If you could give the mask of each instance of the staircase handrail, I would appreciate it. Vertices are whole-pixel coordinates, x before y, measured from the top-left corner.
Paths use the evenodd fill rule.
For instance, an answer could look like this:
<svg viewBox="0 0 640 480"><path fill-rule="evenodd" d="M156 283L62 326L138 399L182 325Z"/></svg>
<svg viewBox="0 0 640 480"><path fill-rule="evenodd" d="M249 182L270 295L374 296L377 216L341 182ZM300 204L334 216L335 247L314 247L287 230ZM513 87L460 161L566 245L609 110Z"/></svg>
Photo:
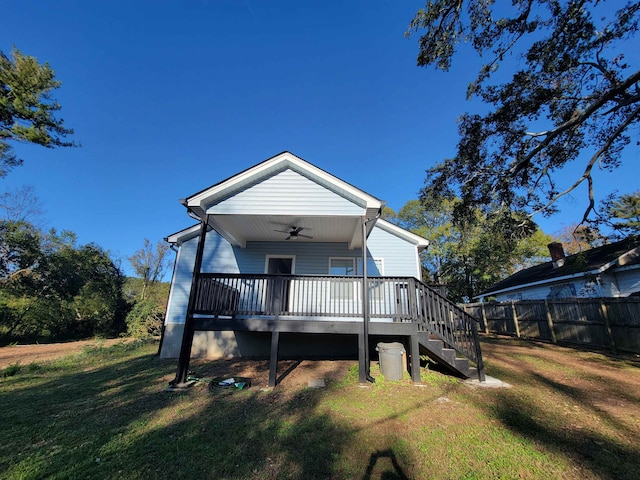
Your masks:
<svg viewBox="0 0 640 480"><path fill-rule="evenodd" d="M484 381L484 368L478 333L479 320L437 291L426 284L416 279L417 303L416 319L419 327L425 331L441 340L446 346L455 350L475 363L479 373L480 380Z"/></svg>

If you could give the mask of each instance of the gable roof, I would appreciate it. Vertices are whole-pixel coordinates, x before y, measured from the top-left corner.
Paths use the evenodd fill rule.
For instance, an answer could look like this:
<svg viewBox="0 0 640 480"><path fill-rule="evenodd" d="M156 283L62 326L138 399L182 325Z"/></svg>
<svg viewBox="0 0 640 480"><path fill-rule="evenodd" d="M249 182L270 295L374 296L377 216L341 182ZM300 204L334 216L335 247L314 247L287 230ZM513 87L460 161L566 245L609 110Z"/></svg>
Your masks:
<svg viewBox="0 0 640 480"><path fill-rule="evenodd" d="M288 151L284 151L260 163L192 195L180 201L200 218L212 205L223 201L237 193L270 177L289 169L330 190L344 198L363 208L363 212L369 218L373 218L384 207L385 202L319 168Z"/></svg>
<svg viewBox="0 0 640 480"><path fill-rule="evenodd" d="M181 201L192 218L200 220L208 215L208 225L233 245L244 248L249 241L279 241L291 230L300 228L310 235L300 236L300 241L306 241L347 242L351 250L362 245L362 230L360 226L363 218L371 220L377 219L382 212L385 202L319 168L289 152L285 151L260 163L194 194ZM366 222L367 237L376 222Z"/></svg>
<svg viewBox="0 0 640 480"><path fill-rule="evenodd" d="M562 265L554 268L554 262L550 261L519 271L480 294L476 297L482 297L537 285L571 279L588 275L595 275L603 272L613 267L622 266L640 265L640 238L630 237L624 240L594 248L580 253L564 257Z"/></svg>

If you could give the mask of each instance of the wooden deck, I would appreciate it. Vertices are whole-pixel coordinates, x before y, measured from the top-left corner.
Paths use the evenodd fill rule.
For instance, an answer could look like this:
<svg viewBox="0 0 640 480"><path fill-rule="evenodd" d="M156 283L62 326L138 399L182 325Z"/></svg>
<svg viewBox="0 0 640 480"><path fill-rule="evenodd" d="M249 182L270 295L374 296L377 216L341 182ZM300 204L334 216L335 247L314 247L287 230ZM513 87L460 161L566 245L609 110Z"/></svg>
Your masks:
<svg viewBox="0 0 640 480"><path fill-rule="evenodd" d="M485 378L478 338L477 320L433 289L411 277L368 277L365 293L363 277L345 276L259 275L201 273L196 278L192 312L188 314L176 380L178 384L186 374L194 331L235 331L272 332L271 353L272 369L271 376L275 385L279 333L298 333L345 334L358 335L361 373L361 381L367 381L363 369L368 373L368 335L405 336L407 340L412 379L416 382L420 382L419 359L421 351L462 375L468 376L474 371L468 368L468 360L476 365L475 371L480 379ZM466 366L459 357L467 359Z"/></svg>

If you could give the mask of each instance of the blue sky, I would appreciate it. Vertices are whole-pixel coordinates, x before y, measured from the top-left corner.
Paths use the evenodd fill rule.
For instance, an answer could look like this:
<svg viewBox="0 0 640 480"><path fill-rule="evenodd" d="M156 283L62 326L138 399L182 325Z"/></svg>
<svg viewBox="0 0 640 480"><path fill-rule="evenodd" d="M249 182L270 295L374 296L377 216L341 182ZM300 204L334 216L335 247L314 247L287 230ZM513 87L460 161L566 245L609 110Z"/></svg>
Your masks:
<svg viewBox="0 0 640 480"><path fill-rule="evenodd" d="M124 271L131 273L126 257L142 246L145 237L154 242L193 223L177 200L186 197L286 149L383 200L396 211L419 193L426 169L455 153L458 115L479 107L465 100L466 85L474 76L478 62L475 58L458 59L449 73L416 67L417 38L403 38L408 24L423 1L325 2L232 0L116 1L102 2L41 0L4 3L0 48L7 53L12 45L52 66L63 85L56 93L66 125L73 128L80 148L51 150L22 144L16 149L26 162L1 181L1 191L32 185L45 208L46 226L76 231L80 243L96 242L121 260ZM547 233L580 220L584 202L579 193L562 203L563 213L551 220L538 219ZM603 195L612 185L624 193L638 189L635 170L629 163L616 174L598 174Z"/></svg>

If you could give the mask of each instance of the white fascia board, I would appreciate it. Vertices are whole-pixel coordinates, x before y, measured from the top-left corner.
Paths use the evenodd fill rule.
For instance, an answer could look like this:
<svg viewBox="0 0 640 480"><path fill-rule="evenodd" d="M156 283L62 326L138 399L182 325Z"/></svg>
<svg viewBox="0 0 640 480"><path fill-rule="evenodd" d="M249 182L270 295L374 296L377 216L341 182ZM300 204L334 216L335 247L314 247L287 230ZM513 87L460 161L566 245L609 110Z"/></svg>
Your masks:
<svg viewBox="0 0 640 480"><path fill-rule="evenodd" d="M363 245L361 240L362 233L362 225L359 221L354 228L351 236L351 240L348 243L348 250L353 250L358 247Z"/></svg>
<svg viewBox="0 0 640 480"><path fill-rule="evenodd" d="M640 269L640 265L636 264L634 265L629 265L615 268L615 273L628 271L638 269Z"/></svg>
<svg viewBox="0 0 640 480"><path fill-rule="evenodd" d="M181 245L185 241L198 236L200 228L200 224L196 224L192 226L170 235L165 238L168 243L174 245Z"/></svg>
<svg viewBox="0 0 640 480"><path fill-rule="evenodd" d="M375 225L382 229L397 236L418 247L418 251L424 250L429 246L430 242L426 239L400 227L390 222L383 219L378 219Z"/></svg>
<svg viewBox="0 0 640 480"><path fill-rule="evenodd" d="M284 152L228 179L186 199L186 207L203 209L218 198L224 198L236 190L264 176L271 171L275 171L283 167L291 167L293 170L319 180L321 184L332 186L334 190L345 192L350 196L358 199L364 208L380 210L386 203L317 167L289 152Z"/></svg>

